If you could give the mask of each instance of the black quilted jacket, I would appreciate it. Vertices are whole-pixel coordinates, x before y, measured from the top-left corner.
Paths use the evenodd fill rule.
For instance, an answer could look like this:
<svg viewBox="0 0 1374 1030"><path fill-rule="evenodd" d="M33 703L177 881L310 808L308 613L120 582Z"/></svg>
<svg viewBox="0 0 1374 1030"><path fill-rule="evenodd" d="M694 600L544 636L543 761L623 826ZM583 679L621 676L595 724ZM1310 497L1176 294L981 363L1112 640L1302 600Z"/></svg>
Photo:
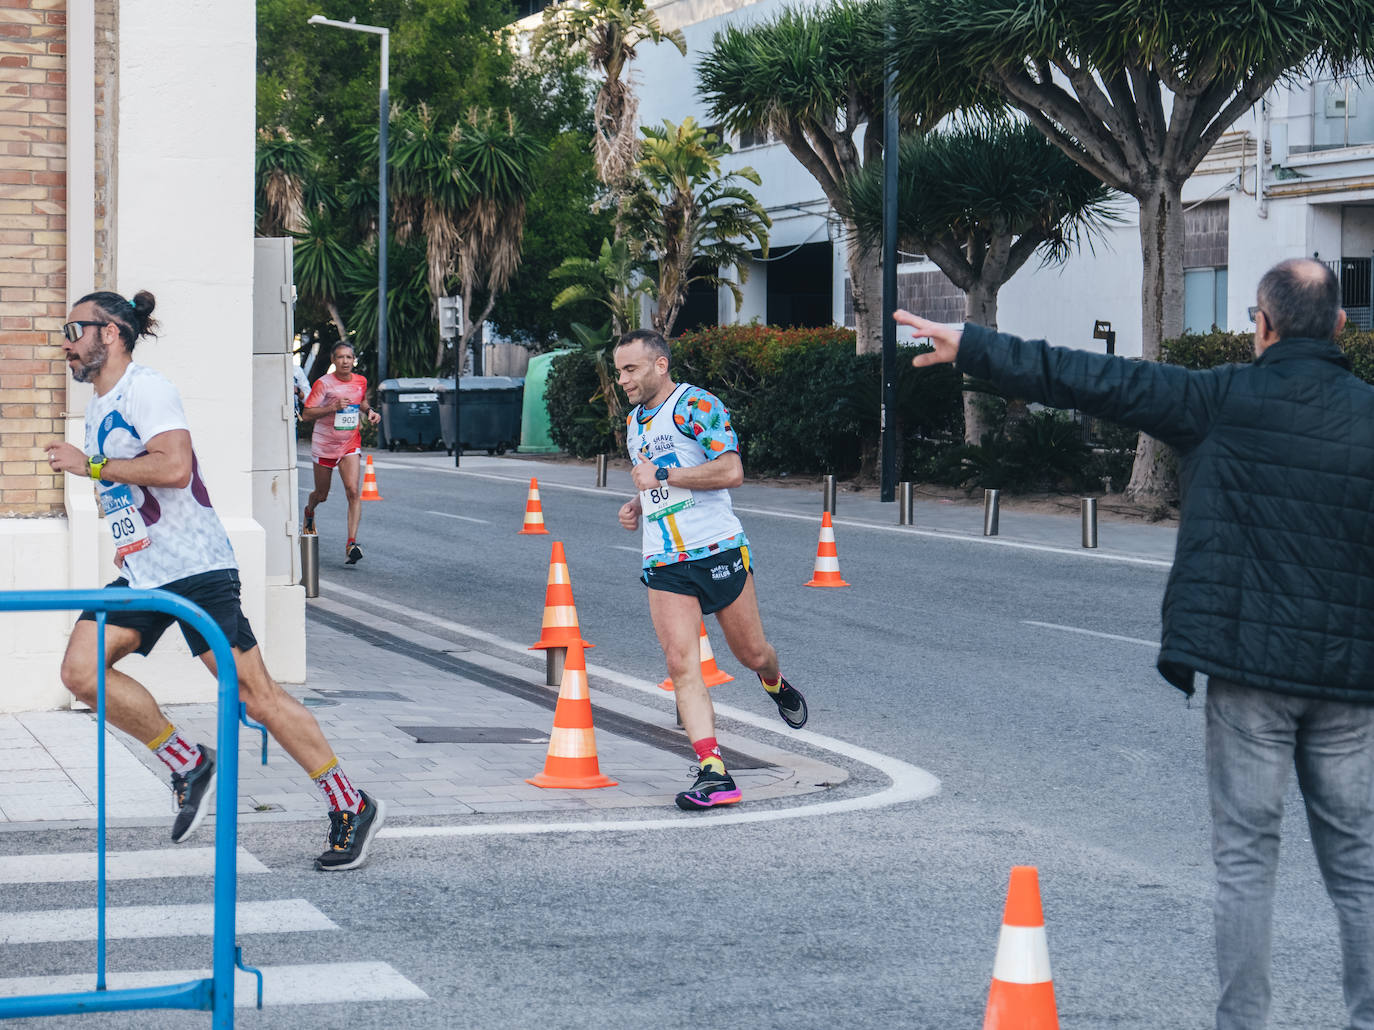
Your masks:
<svg viewBox="0 0 1374 1030"><path fill-rule="evenodd" d="M1201 371L1050 346L967 324L956 364L961 372L993 381L1012 395L1063 408L1074 408L1140 429L1176 448L1180 458L1181 511L1175 558L1163 601L1159 671L1171 683L1191 695L1195 671L1282 693L1374 703L1374 389L1350 373L1348 360L1332 341L1293 338L1279 341L1251 365L1232 365Z"/></svg>

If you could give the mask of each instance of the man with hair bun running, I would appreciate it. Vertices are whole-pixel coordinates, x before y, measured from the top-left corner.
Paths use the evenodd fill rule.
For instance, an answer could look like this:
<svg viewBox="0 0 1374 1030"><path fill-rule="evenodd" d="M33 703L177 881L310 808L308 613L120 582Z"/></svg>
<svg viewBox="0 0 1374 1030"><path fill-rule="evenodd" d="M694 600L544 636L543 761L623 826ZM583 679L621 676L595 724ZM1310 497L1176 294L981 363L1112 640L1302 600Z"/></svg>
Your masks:
<svg viewBox="0 0 1374 1030"><path fill-rule="evenodd" d="M321 872L361 867L385 816L385 804L353 786L311 713L271 678L241 607L238 568L230 541L210 502L178 391L162 374L131 359L137 340L155 334L154 295L142 290L131 300L103 290L80 298L63 327L65 358L75 380L92 384L95 391L85 414L85 450L60 440L45 445L49 467L95 482L122 575L109 586L167 590L199 605L225 634L234 652L240 695L251 718L261 723L316 783L329 805L330 826L327 848L314 862ZM147 745L170 770L177 810L171 834L174 842L184 842L204 819L215 778L215 754L211 748L188 740L164 714L145 687L113 666L132 652L146 656L175 618L160 612L129 611L106 614L105 655L98 655L95 613L83 611L72 633L61 668L62 681L77 699L95 709L100 668L105 668L107 720ZM191 651L215 674L217 664L204 638L189 625L180 626Z"/></svg>

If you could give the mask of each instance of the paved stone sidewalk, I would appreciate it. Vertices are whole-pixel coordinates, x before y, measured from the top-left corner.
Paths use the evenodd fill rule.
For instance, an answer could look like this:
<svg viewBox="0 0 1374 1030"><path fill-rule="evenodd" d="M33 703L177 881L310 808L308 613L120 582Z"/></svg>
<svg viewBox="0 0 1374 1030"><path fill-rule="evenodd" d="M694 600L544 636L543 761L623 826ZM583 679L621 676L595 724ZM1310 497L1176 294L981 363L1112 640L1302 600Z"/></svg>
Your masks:
<svg viewBox="0 0 1374 1030"><path fill-rule="evenodd" d="M307 617L308 685L293 690L312 709L354 783L388 802L391 817L443 817L644 807L669 813L673 794L690 786L691 749L674 729L671 708L653 708L620 698L599 695L594 676L589 685L595 710L625 732L596 729L599 766L618 786L588 790L541 789L524 781L543 770L557 693L536 671L397 624L383 624L392 646L384 647L348 631L344 622L355 610L324 597L308 602L320 617ZM96 814L94 716L85 711L33 713L0 717L0 828L93 824ZM240 728L240 822L321 819L325 808L316 788L274 741L269 743L269 763L261 765L261 733ZM171 804L166 771L147 749L118 731L107 731L108 822L113 826L171 822ZM736 753L731 771L750 801L805 794L845 780L845 771L753 740L722 734L722 746ZM168 714L191 738L214 744L216 705L169 705Z"/></svg>

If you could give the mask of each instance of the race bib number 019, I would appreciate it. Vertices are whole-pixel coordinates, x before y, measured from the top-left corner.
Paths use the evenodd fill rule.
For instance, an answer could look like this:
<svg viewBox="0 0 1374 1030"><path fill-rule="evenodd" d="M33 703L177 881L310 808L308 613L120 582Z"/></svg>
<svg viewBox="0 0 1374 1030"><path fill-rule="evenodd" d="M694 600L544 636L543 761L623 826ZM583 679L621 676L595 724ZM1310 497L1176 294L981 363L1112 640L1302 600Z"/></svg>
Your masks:
<svg viewBox="0 0 1374 1030"><path fill-rule="evenodd" d="M146 525L134 504L132 493L127 485L122 484L101 492L100 497L105 519L113 540L117 556L123 558L132 553L143 550L151 545Z"/></svg>
<svg viewBox="0 0 1374 1030"><path fill-rule="evenodd" d="M358 405L349 405L335 412L333 426L334 430L353 430L359 428L360 409Z"/></svg>
<svg viewBox="0 0 1374 1030"><path fill-rule="evenodd" d="M664 481L658 481L655 486L642 492L642 505L647 521L658 521L677 512L694 507L696 502L691 490L681 487L671 487Z"/></svg>

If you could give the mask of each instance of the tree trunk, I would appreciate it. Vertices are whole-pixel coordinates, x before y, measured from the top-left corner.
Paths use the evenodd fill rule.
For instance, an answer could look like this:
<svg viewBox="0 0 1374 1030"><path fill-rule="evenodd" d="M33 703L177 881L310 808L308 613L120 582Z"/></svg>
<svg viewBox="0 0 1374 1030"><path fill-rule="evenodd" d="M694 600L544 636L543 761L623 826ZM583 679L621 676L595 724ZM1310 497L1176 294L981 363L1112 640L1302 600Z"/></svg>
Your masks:
<svg viewBox="0 0 1374 1030"><path fill-rule="evenodd" d="M1159 361L1162 339L1179 336L1183 328L1184 281L1182 259L1184 240L1184 215L1178 186L1166 181L1155 184L1151 192L1141 195L1139 207L1142 254L1142 355L1147 360ZM1131 478L1125 492L1126 499L1134 502L1161 504L1173 499L1176 491L1174 457L1166 446L1141 432Z"/></svg>
<svg viewBox="0 0 1374 1030"><path fill-rule="evenodd" d="M964 376L963 404L965 432L964 437L966 445L979 446L984 436L993 430L993 426L987 410L989 399L986 394L969 389L969 378ZM966 291L965 315L967 320L992 329L997 327L997 302L998 284L982 281L974 281Z"/></svg>
<svg viewBox="0 0 1374 1030"><path fill-rule="evenodd" d="M850 239L847 258L856 330L856 354L880 353L882 349L883 316L882 305L882 271L879 252L871 248L863 248L857 241L857 230L846 220L845 227Z"/></svg>

